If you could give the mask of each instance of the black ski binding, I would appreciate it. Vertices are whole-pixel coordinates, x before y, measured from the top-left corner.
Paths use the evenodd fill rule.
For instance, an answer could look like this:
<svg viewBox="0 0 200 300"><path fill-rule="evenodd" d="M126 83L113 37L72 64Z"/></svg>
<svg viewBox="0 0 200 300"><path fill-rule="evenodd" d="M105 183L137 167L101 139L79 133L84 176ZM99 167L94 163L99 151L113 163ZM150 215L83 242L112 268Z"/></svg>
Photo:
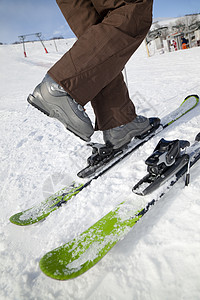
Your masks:
<svg viewBox="0 0 200 300"><path fill-rule="evenodd" d="M189 155L181 153L181 149L184 149L190 145L189 141L183 140L178 140L168 141L164 139L161 139L155 149L152 155L148 157L146 161L147 168L148 174L143 178L133 187L132 191L137 194L142 195L146 195L152 192L183 168L189 161Z"/></svg>
<svg viewBox="0 0 200 300"><path fill-rule="evenodd" d="M113 148L112 146L108 146L104 144L92 143L94 144L87 144L92 147L92 154L87 160L88 165L93 166L97 164L101 161L107 157L109 157L113 152Z"/></svg>
<svg viewBox="0 0 200 300"><path fill-rule="evenodd" d="M89 143L91 144L87 144L92 147L92 155L87 159L87 163L88 163L87 167L80 171L77 175L81 178L83 178L88 177L92 175L101 167L106 164L110 161L116 156L124 152L122 151L127 147L123 146L122 148L117 149L113 149L112 145L107 144Z"/></svg>

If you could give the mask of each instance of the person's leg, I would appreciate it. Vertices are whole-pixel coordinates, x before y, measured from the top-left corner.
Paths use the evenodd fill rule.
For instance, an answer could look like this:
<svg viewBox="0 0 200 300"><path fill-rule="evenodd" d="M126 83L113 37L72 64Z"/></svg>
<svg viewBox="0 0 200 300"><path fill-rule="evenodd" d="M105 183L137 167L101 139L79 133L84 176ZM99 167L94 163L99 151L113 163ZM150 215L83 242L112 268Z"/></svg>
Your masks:
<svg viewBox="0 0 200 300"><path fill-rule="evenodd" d="M136 117L135 108L132 101L130 100L127 88L124 82L121 72L119 75L92 99L91 103L95 113L96 119L95 130L104 130L118 126L132 121ZM81 0L77 1L65 0L57 0L57 3L62 13L72 30L78 38L85 33L88 28L93 25L100 23L111 8L107 3L107 6L101 3L101 6L98 1L93 1L93 3L89 0L90 1ZM124 1L118 1L118 7L124 3ZM111 7L113 5L111 2Z"/></svg>
<svg viewBox="0 0 200 300"><path fill-rule="evenodd" d="M102 131L116 127L120 125L128 123L132 121L136 117L135 108L133 103L130 99L127 87L124 81L122 73L120 73L114 80L103 89L98 94L91 102L94 111L96 116L95 130L102 130Z"/></svg>

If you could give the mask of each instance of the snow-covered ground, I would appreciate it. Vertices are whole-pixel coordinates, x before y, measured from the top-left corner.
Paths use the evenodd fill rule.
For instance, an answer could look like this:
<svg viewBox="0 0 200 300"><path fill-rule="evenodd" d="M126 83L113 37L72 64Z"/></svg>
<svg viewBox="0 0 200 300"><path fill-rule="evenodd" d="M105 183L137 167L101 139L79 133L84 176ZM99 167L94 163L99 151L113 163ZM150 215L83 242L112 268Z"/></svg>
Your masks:
<svg viewBox="0 0 200 300"><path fill-rule="evenodd" d="M75 175L86 163L85 159L90 153L84 142L72 135L57 121L47 117L28 105L26 101L27 96L41 80L47 71L72 44L75 40L62 40L57 42L58 53L52 41L46 43L49 54L45 53L40 43L27 43L27 58L23 57L22 45L10 45L0 46L0 64L1 68L0 79L1 86L0 97L0 179L0 196L1 200L0 219L0 300L66 300L70 299L155 300L174 300L181 299L200 300L200 189L199 164L191 171L191 184L185 189L182 180L137 223L128 235L121 241L93 268L76 279L62 282L48 278L40 271L38 263L41 257L48 251L70 240L90 226L124 199L135 199L135 195L131 192L132 186L147 172L143 160L150 154L161 137L168 139L188 139L191 143L200 129L200 106L153 139L130 157L102 177L95 181L67 204L53 213L43 222L28 227L19 227L9 223L9 218L12 214L30 207L74 179L81 182ZM200 48L196 48L148 57L143 43L127 64L128 83L130 94L139 114L162 117L171 110L175 109L188 94L200 94ZM101 132L93 135L93 141L102 142ZM87 112L94 122L94 116L90 105L87 105ZM145 201L151 200L150 195Z"/></svg>

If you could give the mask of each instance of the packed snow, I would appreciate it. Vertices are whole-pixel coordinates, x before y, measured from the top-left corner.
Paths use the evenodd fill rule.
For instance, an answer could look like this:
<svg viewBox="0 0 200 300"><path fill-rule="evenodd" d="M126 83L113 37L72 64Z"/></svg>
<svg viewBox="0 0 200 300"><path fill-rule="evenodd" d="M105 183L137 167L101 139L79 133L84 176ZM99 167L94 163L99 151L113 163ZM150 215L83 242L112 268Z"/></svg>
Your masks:
<svg viewBox="0 0 200 300"><path fill-rule="evenodd" d="M39 268L39 261L45 253L71 240L81 233L124 200L139 202L138 197L131 192L132 188L140 178L146 174L146 167L144 161L152 152L159 140L163 137L167 139L187 139L192 143L196 135L200 130L200 105L150 141L99 179L93 181L91 185L82 191L65 205L48 216L45 221L29 226L22 227L10 224L9 217L36 204L74 180L79 183L84 182L75 175L79 170L86 166L86 157L90 155L91 150L85 143L67 131L61 123L44 115L29 105L26 100L27 96L42 79L48 70L73 44L75 39L56 41L57 50L53 41L44 42L48 51L47 55L39 42L26 43L27 59L23 55L22 45L0 45L1 74L0 111L1 142L0 147L1 162L0 175L1 181L0 238L0 300L61 300L65 299L130 300L169 300L185 299L196 300L200 299L200 188L199 163L191 171L191 184L185 188L183 179L137 223L124 239L117 243L114 247L102 260L86 273L75 279L68 281L56 281L44 275ZM143 43L129 61L126 67L130 95L137 109L138 114L163 117L170 111L176 109L188 94L200 94L200 47L168 53L158 54L148 58L145 46ZM93 123L95 119L90 103L85 107ZM101 132L96 132L91 139L95 142L102 142ZM141 206L153 199L151 195L147 197L140 197Z"/></svg>

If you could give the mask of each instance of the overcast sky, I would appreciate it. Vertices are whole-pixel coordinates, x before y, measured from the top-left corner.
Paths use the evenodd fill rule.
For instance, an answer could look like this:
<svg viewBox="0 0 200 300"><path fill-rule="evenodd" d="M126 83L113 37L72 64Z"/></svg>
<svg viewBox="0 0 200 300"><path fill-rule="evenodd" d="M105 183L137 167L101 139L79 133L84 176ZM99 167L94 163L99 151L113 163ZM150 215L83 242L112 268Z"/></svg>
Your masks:
<svg viewBox="0 0 200 300"><path fill-rule="evenodd" d="M19 35L41 32L46 39L56 36L61 35L64 37L73 37L73 35L57 5L56 0L0 0L0 42L7 43L11 43L17 41ZM179 17L187 14L200 12L200 0L154 0L153 18L164 17Z"/></svg>

